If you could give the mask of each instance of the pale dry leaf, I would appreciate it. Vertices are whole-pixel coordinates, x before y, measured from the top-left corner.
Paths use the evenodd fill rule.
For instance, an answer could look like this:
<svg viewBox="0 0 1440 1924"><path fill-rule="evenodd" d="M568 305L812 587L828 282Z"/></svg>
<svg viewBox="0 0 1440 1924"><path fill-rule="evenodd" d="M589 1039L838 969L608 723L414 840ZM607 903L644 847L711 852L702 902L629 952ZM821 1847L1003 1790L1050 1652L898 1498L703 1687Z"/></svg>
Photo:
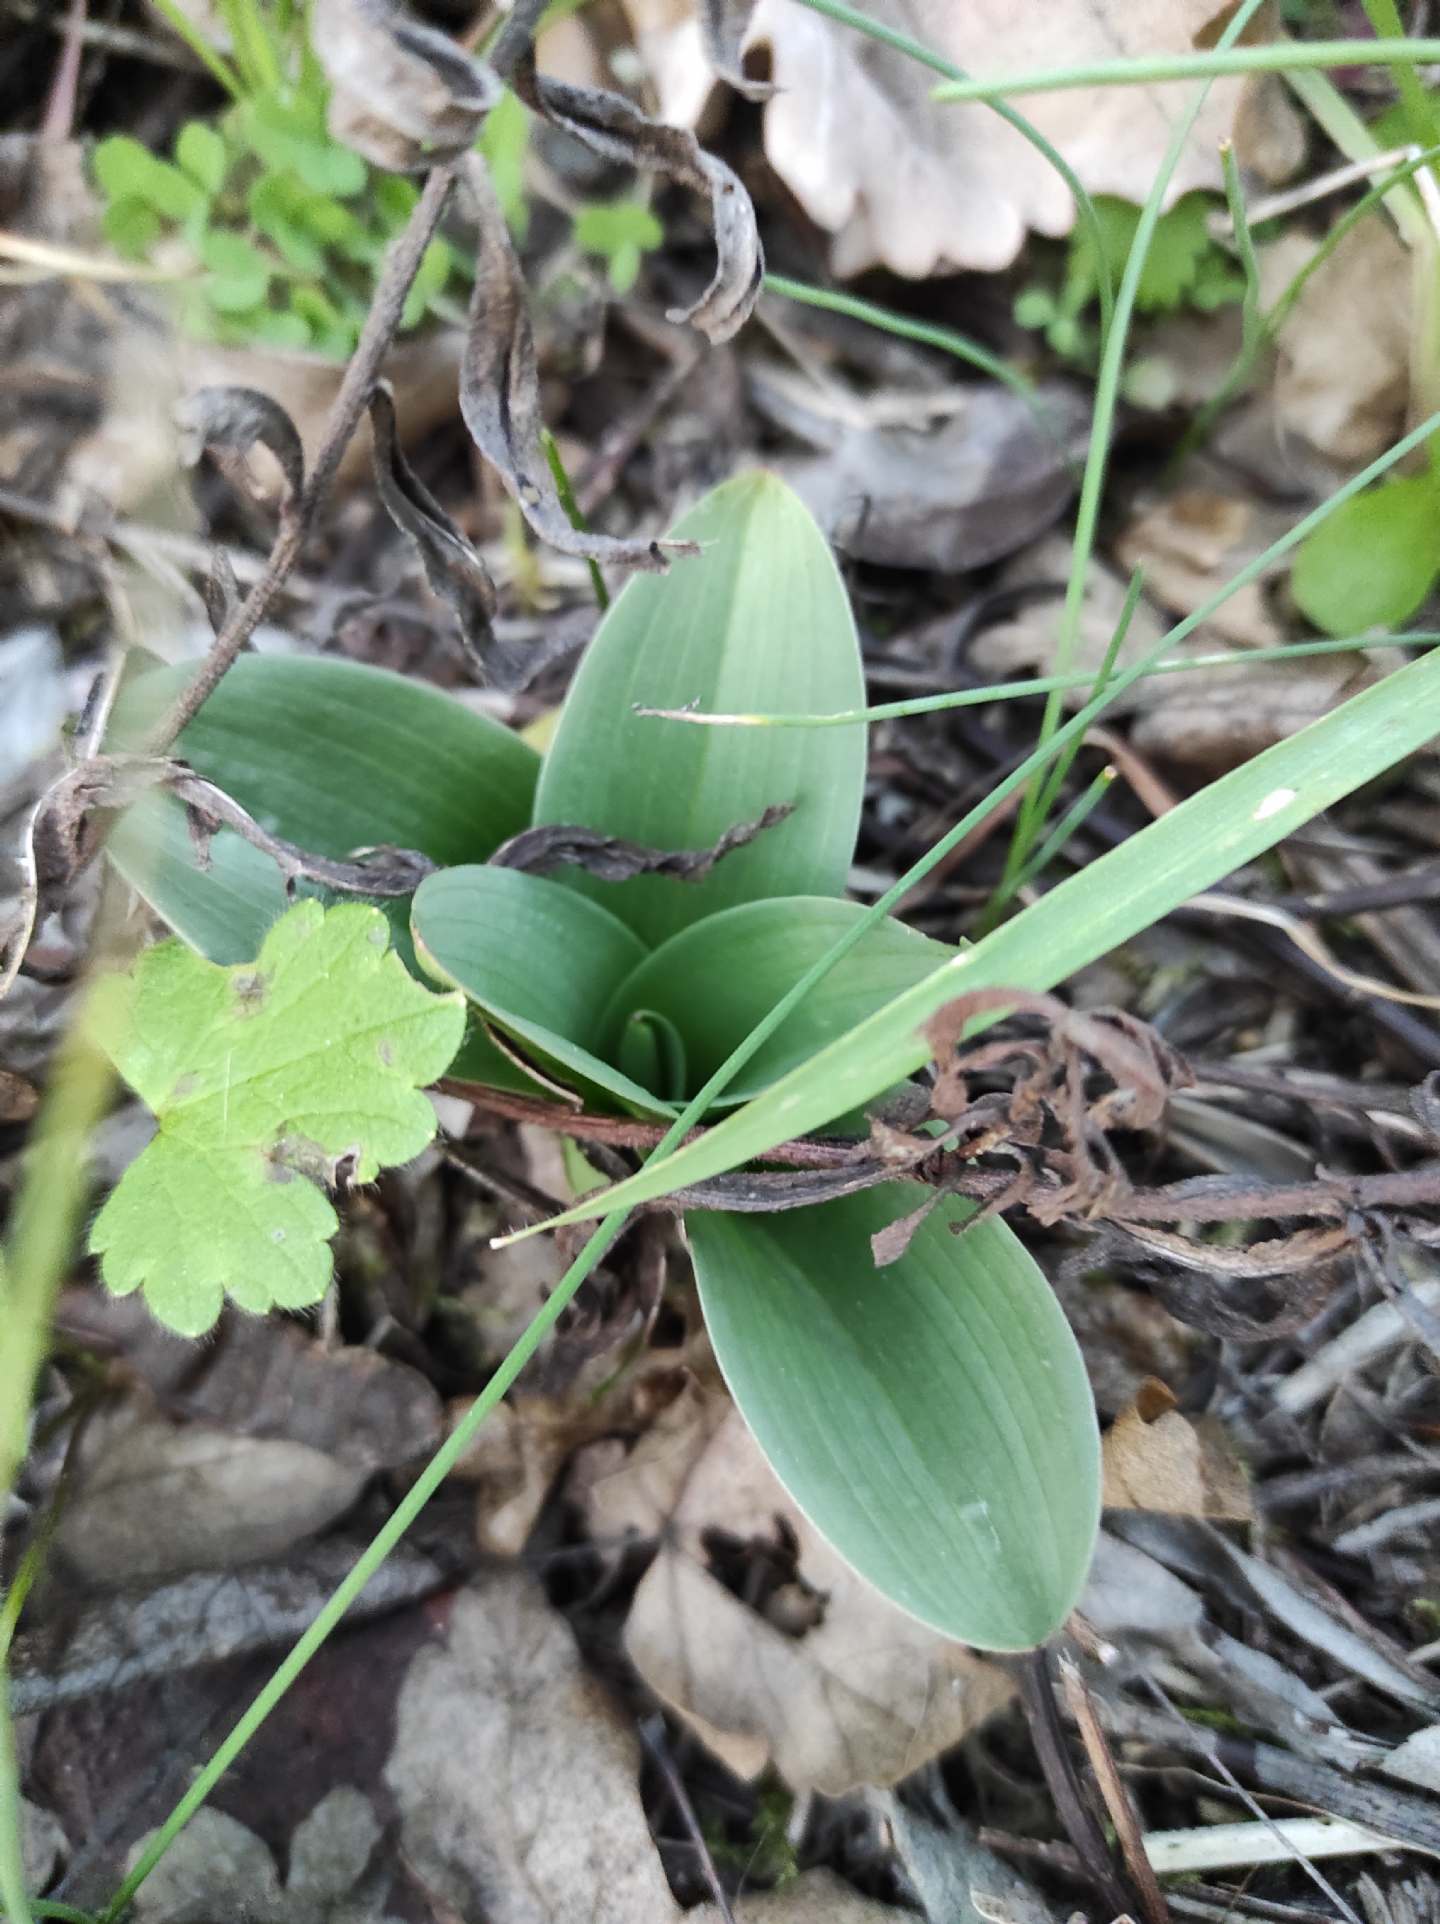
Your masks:
<svg viewBox="0 0 1440 1924"><path fill-rule="evenodd" d="M995 682L1050 670L1055 658L1061 626L1065 584L1071 564L1071 543L1056 533L1019 555L1001 574L1000 586L1020 591L1051 583L1054 594L1028 596L1012 615L985 628L970 645L967 658L973 667ZM1080 625L1070 665L1077 671L1097 673L1104 660L1126 601L1127 582L1121 574L1097 557L1087 570ZM1152 604L1142 595L1116 658L1122 669L1155 650L1165 627ZM1065 693L1067 707L1080 708L1092 692L1083 686Z"/></svg>
<svg viewBox="0 0 1440 1924"><path fill-rule="evenodd" d="M498 77L484 64L469 57L447 36L407 18L391 0L315 0L310 38L331 85L328 124L332 136L387 171L419 171L457 156L473 146L486 116L504 91Z"/></svg>
<svg viewBox="0 0 1440 1924"><path fill-rule="evenodd" d="M932 102L932 71L789 0L758 0L742 43L749 71L767 66L776 91L763 110L768 160L817 224L835 235L833 268L844 277L878 264L914 278L959 268L999 270L1016 259L1029 229L1054 237L1070 231L1075 211L1068 187L1033 147L985 105ZM1192 50L1224 15L1214 0L1062 0L1041 8L996 0L873 0L868 10L877 21L915 38L958 67L977 73ZM1138 200L1147 191L1190 90L1174 83L1150 88L1085 89L1028 97L1021 105L1091 190ZM625 0L637 37L669 121L695 109L697 86L681 55L693 62L701 44L699 32L677 21L671 0ZM1170 184L1171 201L1194 188L1220 188L1219 143L1232 133L1244 83L1223 79L1213 85Z"/></svg>
<svg viewBox="0 0 1440 1924"><path fill-rule="evenodd" d="M180 1426L127 1409L112 1416L103 1411L87 1429L80 1448L76 1489L60 1516L56 1552L84 1580L101 1587L158 1582L196 1569L222 1570L273 1556L319 1531L349 1508L364 1487L367 1471L303 1443L283 1438L248 1437L203 1425Z"/></svg>
<svg viewBox="0 0 1440 1924"><path fill-rule="evenodd" d="M1149 1510L1221 1521L1253 1522L1253 1505L1244 1471L1229 1449L1220 1426L1203 1418L1194 1421L1181 1414L1165 1384L1152 1380L1142 1385L1136 1400L1118 1416L1104 1436L1102 1447L1103 1501L1106 1508Z"/></svg>
<svg viewBox="0 0 1440 1924"><path fill-rule="evenodd" d="M814 1869L797 1876L776 1890L732 1898L730 1910L737 1924L906 1924L914 1915L864 1896L828 1869ZM686 1924L723 1924L718 1904L707 1904L684 1913Z"/></svg>
<svg viewBox="0 0 1440 1924"><path fill-rule="evenodd" d="M850 427L819 456L786 462L781 469L837 547L854 558L884 566L917 568L935 572L965 572L1001 559L1038 538L1059 518L1073 497L1089 410L1074 389L1052 383L1034 411L1012 392L994 383L969 387L946 397L959 403L944 419L921 426Z"/></svg>
<svg viewBox="0 0 1440 1924"><path fill-rule="evenodd" d="M42 1892L49 1888L69 1853L69 1842L62 1827L53 1813L23 1797L19 1801L21 1859L25 1885L32 1892Z"/></svg>
<svg viewBox="0 0 1440 1924"><path fill-rule="evenodd" d="M707 1744L738 1774L754 1778L770 1760L792 1787L838 1795L859 1785L892 1783L955 1743L1009 1699L1013 1689L1006 1672L903 1615L860 1579L820 1537L777 1482L737 1412L728 1408L682 1482L660 1552L638 1588L625 1632L626 1649L649 1685L691 1723ZM708 1549L717 1536L782 1551L794 1545L795 1577L777 1587L762 1614L731 1592L713 1571Z"/></svg>
<svg viewBox="0 0 1440 1924"><path fill-rule="evenodd" d="M1133 705L1141 712L1131 732L1131 744L1138 752L1209 774L1220 774L1296 733L1335 708L1398 663L1396 652L1349 653L1254 665L1240 649L1232 664L1149 681ZM1176 656L1209 653L1213 644L1194 636L1175 650Z"/></svg>
<svg viewBox="0 0 1440 1924"><path fill-rule="evenodd" d="M1219 485L1191 485L1170 492L1132 517L1115 542L1115 557L1127 574L1143 568L1146 594L1179 617L1189 615L1293 525L1293 514L1270 507ZM1230 596L1206 623L1206 633L1241 646L1267 647L1284 643L1286 632L1270 611L1264 579L1246 584ZM1270 578L1285 571L1283 561L1269 570Z"/></svg>
<svg viewBox="0 0 1440 1924"><path fill-rule="evenodd" d="M327 1794L296 1826L288 1849L289 1873L283 1887L270 1847L238 1820L208 1807L199 1811L165 1853L135 1898L140 1924L215 1924L215 1919L242 1918L249 1924L394 1924L383 1915L382 1893L390 1878L365 1877L381 1831L369 1798L352 1786L339 1786ZM151 1840L141 1837L129 1856L133 1865Z"/></svg>
<svg viewBox="0 0 1440 1924"><path fill-rule="evenodd" d="M1410 393L1413 260L1387 220L1377 215L1354 228L1309 279L1279 334L1271 403L1272 429L1284 444L1292 441L1345 471L1361 468L1387 448L1404 430ZM1314 252L1316 241L1292 232L1260 252L1262 302L1272 304Z"/></svg>
<svg viewBox="0 0 1440 1924"><path fill-rule="evenodd" d="M453 1914L507 1924L678 1924L679 1916L647 1827L638 1792L639 1747L633 1732L581 1663L572 1634L528 1575L512 1572L488 1576L456 1596L445 1640L421 1651L413 1661L398 1699L395 1743L384 1774L400 1813L402 1849L416 1876Z"/></svg>

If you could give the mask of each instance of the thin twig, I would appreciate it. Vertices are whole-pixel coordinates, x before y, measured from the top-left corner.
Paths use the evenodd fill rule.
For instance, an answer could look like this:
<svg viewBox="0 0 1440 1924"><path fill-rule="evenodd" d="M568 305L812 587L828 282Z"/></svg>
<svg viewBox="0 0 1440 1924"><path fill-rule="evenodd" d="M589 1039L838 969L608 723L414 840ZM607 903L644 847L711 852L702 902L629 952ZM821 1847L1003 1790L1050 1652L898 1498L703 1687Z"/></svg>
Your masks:
<svg viewBox="0 0 1440 1924"><path fill-rule="evenodd" d="M166 751L207 700L247 642L297 562L302 546L364 412L397 328L409 290L438 225L456 177L456 166L448 163L431 171L403 232L387 252L381 276L357 346L328 415L315 465L298 500L283 514L277 537L260 579L223 626L198 673L173 704L145 745L151 755Z"/></svg>

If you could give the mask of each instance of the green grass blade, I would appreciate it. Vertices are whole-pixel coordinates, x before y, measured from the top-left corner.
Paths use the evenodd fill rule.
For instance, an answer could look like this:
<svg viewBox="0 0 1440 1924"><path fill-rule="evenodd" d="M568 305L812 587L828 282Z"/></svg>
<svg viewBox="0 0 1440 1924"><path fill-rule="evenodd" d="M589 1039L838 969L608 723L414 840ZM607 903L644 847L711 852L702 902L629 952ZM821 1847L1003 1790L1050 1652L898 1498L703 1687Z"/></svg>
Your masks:
<svg viewBox="0 0 1440 1924"><path fill-rule="evenodd" d="M945 83L935 89L932 97L942 102L992 102L1013 97L1083 88L1136 85L1300 70L1360 66L1403 67L1440 60L1440 39L1417 37L1409 39L1352 39L1303 42L1290 40L1245 47L1230 45L1195 53L1080 62L1065 67L1032 69ZM805 0L805 4L819 5L820 0Z"/></svg>
<svg viewBox="0 0 1440 1924"><path fill-rule="evenodd" d="M1056 689L1067 690L1093 685L1096 676L1089 670L1017 680L902 699L851 710L822 713L722 713L693 710L639 710L648 717L693 726L819 728L854 726L1012 700L1037 698ZM1230 650L1172 659L1147 660L1133 679L1140 680L1211 670L1378 649L1430 646L1440 643L1439 630L1315 640L1239 651ZM1167 634L1165 646L1174 638Z"/></svg>
<svg viewBox="0 0 1440 1924"><path fill-rule="evenodd" d="M1440 650L1435 650L1196 794L1087 868L1071 876L1023 912L691 1144L611 1190L542 1226L547 1229L660 1197L675 1187L726 1172L853 1109L924 1065L930 1053L918 1031L941 1006L968 990L994 987L1048 990L1279 842L1323 810L1433 739L1440 696Z"/></svg>
<svg viewBox="0 0 1440 1924"><path fill-rule="evenodd" d="M1097 531L1131 320L1145 263L1162 212L1165 196L1210 88L1208 78L1196 91L1176 121L1138 221L1117 292L1113 320L1104 337L1094 399L1090 440L1077 507L1071 565L1053 668L1057 674L1068 670L1079 635L1085 590ZM1036 785L1026 791L1019 811L1000 888L1002 899L1025 866L1043 826L1043 787ZM1222 50L1236 40L1265 0L1244 0L1229 20L1219 43ZM1063 702L1058 692L1047 697L1040 728L1040 743L1047 743L1059 723Z"/></svg>
<svg viewBox="0 0 1440 1924"><path fill-rule="evenodd" d="M155 0L156 6L175 32L223 88L237 101L245 98L246 91L235 71L212 46L177 0Z"/></svg>
<svg viewBox="0 0 1440 1924"><path fill-rule="evenodd" d="M897 336L947 352L1009 387L1044 422L1043 403L1033 383L1004 359L955 330L916 319L843 292L819 287L768 272L763 283L767 292L801 304L850 317Z"/></svg>

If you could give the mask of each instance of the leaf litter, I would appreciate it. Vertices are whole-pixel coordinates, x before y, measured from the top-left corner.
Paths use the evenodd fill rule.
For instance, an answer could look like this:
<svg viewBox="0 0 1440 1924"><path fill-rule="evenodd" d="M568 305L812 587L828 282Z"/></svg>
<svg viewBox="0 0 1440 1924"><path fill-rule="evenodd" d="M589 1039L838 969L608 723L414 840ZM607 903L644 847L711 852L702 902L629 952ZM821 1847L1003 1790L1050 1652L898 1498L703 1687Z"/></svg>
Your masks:
<svg viewBox="0 0 1440 1924"><path fill-rule="evenodd" d="M639 1257L625 1244L610 1285L629 1306L598 1354L575 1326L501 1407L493 1432L450 1487L470 1547L508 1561L425 1608L429 1643L406 1685L405 1748L334 1806L299 1798L275 1833L207 1813L141 1903L155 1922L237 1912L377 1920L461 1893L461 1914L723 1917L633 1732L659 1701L736 1917L876 1919L917 1900L931 1918L1101 1916L1027 1746L1010 1678L896 1619L828 1554L761 1466L694 1342L676 1344L684 1253L653 1223L666 1263L653 1320L632 1314ZM1212 1833L1218 1849L1257 1850L1264 1817L1298 1805L1434 1849L1434 1263L1401 1223L1401 1255L1347 1254L1303 1272L1225 1273L1234 1226L1180 1255L1067 1216L1039 1238L1080 1328L1103 1410L1111 1516L1074 1638L1100 1718L1140 1807L1177 1861ZM1069 546L1043 532L1072 485L1010 394L953 380L953 363L766 309L802 379L782 385L753 331L725 350L733 414L649 374L664 324L634 301L601 303L599 321L523 288L517 252L499 209L481 220L481 274L469 350L471 426L540 537L533 606L510 587L493 520L457 485L465 455L424 444L396 374L403 453L380 390L379 496L492 670L516 636L544 639L548 602L584 592L575 559L651 567L677 495L698 491L728 449L770 451L778 428L847 553L877 680L948 687L966 666L988 675L1045 670L1057 600L1038 598L997 624L986 598L1064 583ZM228 1315L203 1365L146 1355L116 1325L74 1314L72 1339L105 1360L112 1400L82 1427L54 1541L54 1588L95 1585L70 1643L27 1619L15 1657L22 1710L202 1680L215 1660L277 1649L306 1622L355 1549L332 1531L388 1501L549 1283L460 1260L494 1225L432 1152L351 1194L319 1336L261 1346L261 1325ZM718 216L716 284L700 298L702 331L734 341L760 273L759 231L729 182L754 181L756 129L843 270L876 260L923 275L947 263L988 266L1073 211L1039 161L985 108L930 110L929 78L801 10L716 1L671 32L684 9L647 9L639 38L663 107L710 92L710 67L746 82L756 122L731 118L723 163L629 104L521 67L531 108L600 162L641 165L680 184L653 266L656 313L693 288L695 214ZM1097 668L1122 605L1128 570L1145 566L1128 650L1156 640L1310 495L1393 437L1409 403L1409 260L1387 228L1367 222L1297 303L1250 395L1181 485L1149 458L1173 424L1140 408L1123 428L1146 485L1118 496L1082 628L1080 665ZM1424 1031L1320 983L1223 925L1137 946L1116 962L1121 1002L1183 1049L1198 1084L1144 1137L1116 1138L1135 1185L1300 1179L1258 1164L1284 1147L1303 1170L1371 1171L1423 1131ZM1283 575L1236 599L1195 650L1234 650L1235 666L1137 690L1123 744L1163 785L1241 758L1331 704L1363 671L1355 657L1272 677L1242 651L1299 632ZM343 125L393 165L427 166L468 148L498 95L482 62L374 0L327 7ZM888 875L1023 738L992 708L980 726L924 720L878 729L857 887ZM1028 103L1094 190L1149 177L1165 98L1152 92ZM1436 790L1422 763L1345 821L1384 881L1433 848ZM1174 1915L1342 1916L1301 1867L1170 1888ZM1414 1856L1330 1860L1326 1873L1369 1924L1416 1924L1434 1905ZM875 9L977 69L1030 59L1026 22L938 17L918 2ZM325 640L336 568L343 592L372 590L363 555L373 524L347 502L291 612ZM566 446L593 455L614 536L570 526L538 448L545 414L569 405ZM566 1199L588 1177L531 1151L477 1108L467 1149L532 1202ZM767 1785L792 1798L788 1826L806 1866L761 1895L746 1887ZM76 558L26 525L22 602L70 618ZM1418 943L1390 940L1393 909L1334 931L1348 952L1375 949L1416 987L1425 969L1428 896L1410 904ZM386 608L364 646L444 682L425 607ZM368 1603L419 1624L417 1602L457 1579L445 1560L406 1551ZM936 281L934 311L1016 351L989 283ZM1253 114L1246 88L1217 88L1180 182L1214 187L1214 134ZM54 382L32 382L23 454L51 471L61 434ZM1287 851L1285 888L1375 885L1327 845L1305 865ZM560 690L500 670L479 699L530 722ZM1123 31L1187 47L1213 23L1161 6ZM963 869L917 907L947 940L967 925ZM66 1840L30 1806L36 1880L64 1879ZM1281 285L1313 252L1314 232L1261 249L1265 282ZM1108 17L1087 4L1061 23L1078 58ZM37 1454L26 1503L51 1498L59 1459ZM11 1027L28 1072L45 1058L43 1031ZM1118 798L1087 829L1097 841L1132 824ZM832 79L833 119L805 118L807 89ZM284 427L267 426L292 468L292 501L304 478ZM762 197L766 238L798 220ZM402 1853L426 1888L391 1890ZM426 1739L449 1731L470 1776ZM521 1760L508 1803L496 1761Z"/></svg>

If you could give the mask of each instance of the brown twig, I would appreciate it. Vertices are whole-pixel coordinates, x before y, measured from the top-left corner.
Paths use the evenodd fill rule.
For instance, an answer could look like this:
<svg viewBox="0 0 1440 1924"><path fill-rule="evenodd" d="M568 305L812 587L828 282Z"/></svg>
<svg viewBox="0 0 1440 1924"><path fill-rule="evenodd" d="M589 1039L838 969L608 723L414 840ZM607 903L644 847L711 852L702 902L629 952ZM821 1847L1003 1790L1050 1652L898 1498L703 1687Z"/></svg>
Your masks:
<svg viewBox="0 0 1440 1924"><path fill-rule="evenodd" d="M198 712L238 656L296 564L304 542L365 410L400 320L409 290L440 220L456 176L456 166L449 164L431 170L404 230L387 252L381 276L355 351L327 417L314 467L299 497L283 511L275 543L260 578L223 625L199 671L164 716L145 745L150 754L162 754Z"/></svg>
<svg viewBox="0 0 1440 1924"><path fill-rule="evenodd" d="M1066 1704L1077 1726L1092 1770L1116 1832L1125 1864L1147 1924L1169 1924L1170 1910L1146 1852L1140 1818L1102 1729L1078 1666L1062 1654L1058 1666Z"/></svg>

